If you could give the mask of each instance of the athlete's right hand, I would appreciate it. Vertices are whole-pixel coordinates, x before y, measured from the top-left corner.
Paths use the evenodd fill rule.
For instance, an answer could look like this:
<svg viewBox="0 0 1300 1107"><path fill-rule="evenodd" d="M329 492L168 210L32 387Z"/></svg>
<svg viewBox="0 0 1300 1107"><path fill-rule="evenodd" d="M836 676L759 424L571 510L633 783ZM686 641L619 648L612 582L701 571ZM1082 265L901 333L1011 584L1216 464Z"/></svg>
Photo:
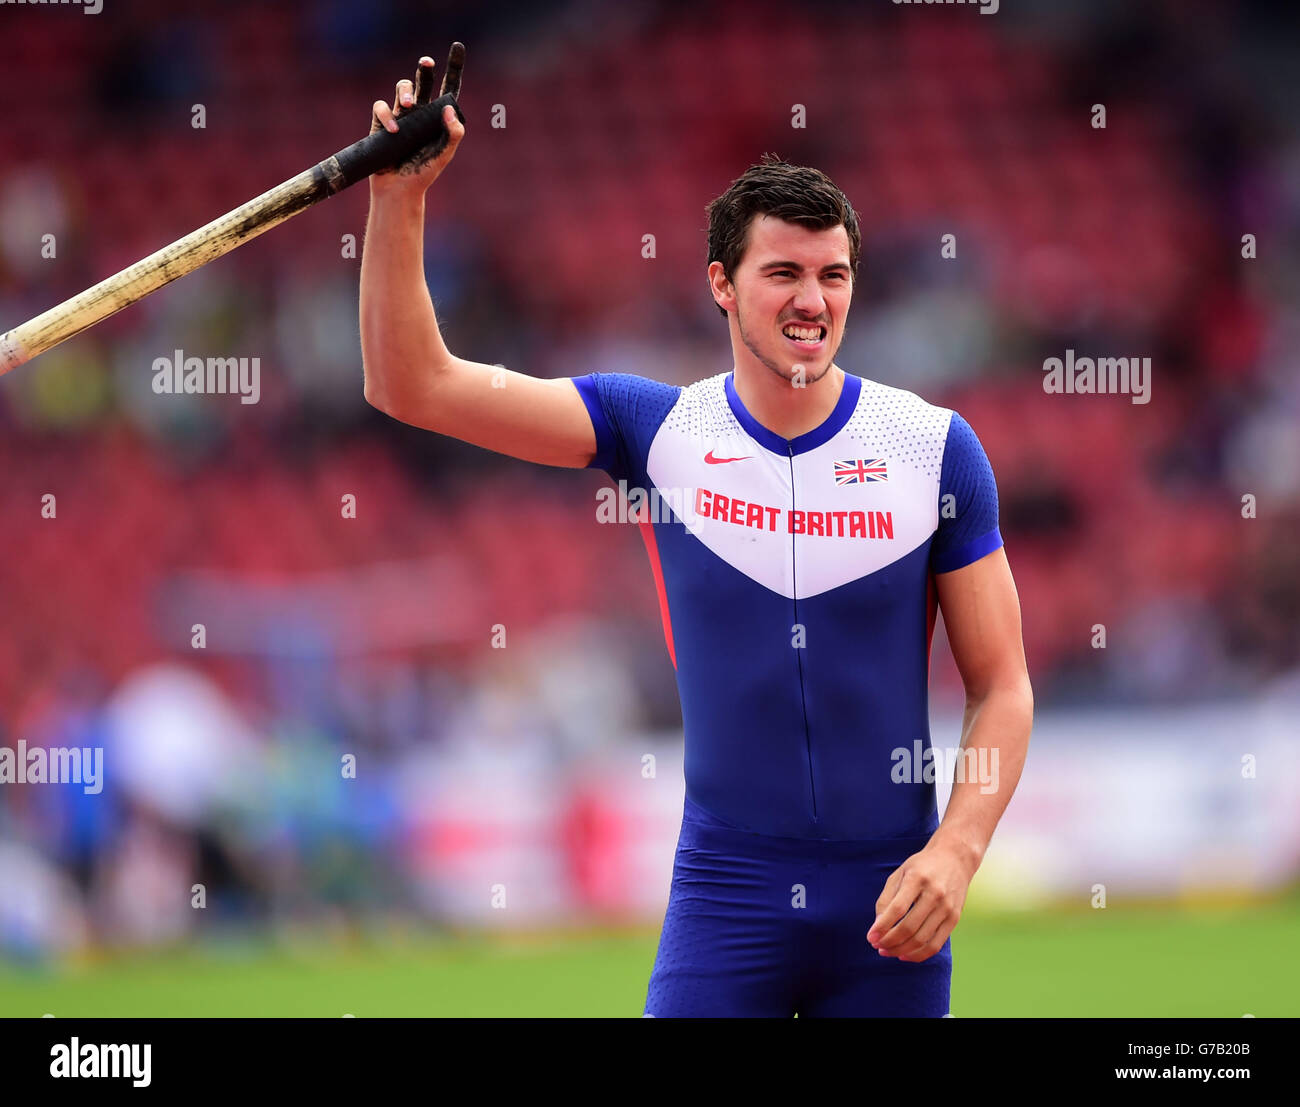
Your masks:
<svg viewBox="0 0 1300 1107"><path fill-rule="evenodd" d="M465 130L452 107L447 104L443 109L443 120L449 131L449 141L445 149L434 159L421 152L395 168L374 173L370 178L372 191L387 191L395 189L422 193L442 173L453 158ZM397 129L396 119L420 105L430 103L434 98L434 60L427 55L419 58L416 81L402 80L397 83L394 103L391 108L383 99L373 104L371 134L383 127L394 133ZM438 95L449 92L458 99L460 87L460 68L455 66L444 78L442 91Z"/></svg>

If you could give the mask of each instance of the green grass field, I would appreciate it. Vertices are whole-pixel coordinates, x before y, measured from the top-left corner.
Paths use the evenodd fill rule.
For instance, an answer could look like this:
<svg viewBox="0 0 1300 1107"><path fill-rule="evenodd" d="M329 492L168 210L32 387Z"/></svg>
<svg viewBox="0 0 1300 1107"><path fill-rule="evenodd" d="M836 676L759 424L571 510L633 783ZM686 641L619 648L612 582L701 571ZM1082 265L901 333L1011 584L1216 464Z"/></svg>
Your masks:
<svg viewBox="0 0 1300 1107"><path fill-rule="evenodd" d="M507 938L362 940L200 946L162 953L119 956L61 968L21 968L0 963L0 1016L342 1016L639 1016L658 934L605 932ZM1294 950L1300 927L1300 899L1279 902L1216 909L1118 908L1082 913L1044 912L1013 916L966 913L954 936L953 1015L958 1016L1300 1016L1300 961Z"/></svg>

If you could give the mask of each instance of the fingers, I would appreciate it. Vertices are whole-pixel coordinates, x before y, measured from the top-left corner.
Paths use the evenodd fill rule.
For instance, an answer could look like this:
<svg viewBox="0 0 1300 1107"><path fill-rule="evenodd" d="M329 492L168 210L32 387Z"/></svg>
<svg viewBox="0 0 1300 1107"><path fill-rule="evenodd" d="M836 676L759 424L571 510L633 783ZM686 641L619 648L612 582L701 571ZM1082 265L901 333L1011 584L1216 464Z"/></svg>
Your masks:
<svg viewBox="0 0 1300 1107"><path fill-rule="evenodd" d="M405 79L397 82L392 108L385 101L379 100L372 105L372 133L382 128L395 134L399 129L397 120L417 107L431 103L434 99L435 63L427 54L419 59L414 81ZM466 48L459 42L453 42L438 96L450 93L453 98L459 95ZM446 105L441 114L447 127L449 140L442 161L449 160L464 133L464 128L451 105Z"/></svg>
<svg viewBox="0 0 1300 1107"><path fill-rule="evenodd" d="M395 109L395 115L399 117L413 107L414 98L412 81L404 79L399 81L396 86L394 103Z"/></svg>
<svg viewBox="0 0 1300 1107"><path fill-rule="evenodd" d="M439 95L449 94L454 98L459 99L462 75L465 58L465 48L463 43L453 42L449 52L448 60Z"/></svg>
<svg viewBox="0 0 1300 1107"><path fill-rule="evenodd" d="M953 927L949 916L940 909L933 910L910 941L897 952L897 956L900 961L910 962L926 960L940 950L947 939Z"/></svg>
<svg viewBox="0 0 1300 1107"><path fill-rule="evenodd" d="M398 128L392 110L384 100L377 100L372 107L372 124L371 133L383 128L391 132L396 132Z"/></svg>
<svg viewBox="0 0 1300 1107"><path fill-rule="evenodd" d="M892 872L876 902L877 916L867 935L868 939L873 945L905 915L912 902L912 896L904 898L898 894L906 873L906 863Z"/></svg>
<svg viewBox="0 0 1300 1107"><path fill-rule="evenodd" d="M415 100L415 104L427 104L433 100L435 63L431 57L425 56L420 58L417 70Z"/></svg>
<svg viewBox="0 0 1300 1107"><path fill-rule="evenodd" d="M907 960L926 948L949 917L939 896L922 896L907 917L910 921L909 932L895 943L881 942L881 948L885 954L895 956L902 960ZM933 952L942 944L942 938Z"/></svg>
<svg viewBox="0 0 1300 1107"><path fill-rule="evenodd" d="M444 106L442 114L443 121L447 127L449 135L449 149L454 150L465 133L463 125L458 118L452 105L448 104Z"/></svg>
<svg viewBox="0 0 1300 1107"><path fill-rule="evenodd" d="M382 100L376 101L372 107L372 133L382 127L391 132L398 131L396 119L412 108L414 99L412 82L406 79L397 82L393 107L391 108Z"/></svg>
<svg viewBox="0 0 1300 1107"><path fill-rule="evenodd" d="M924 891L909 902L893 925L888 927L874 942L877 952L886 955L896 955L909 941L913 940L929 916L934 906L936 895L929 891ZM888 912L882 919L888 917L893 912ZM879 919L876 925L882 925Z"/></svg>

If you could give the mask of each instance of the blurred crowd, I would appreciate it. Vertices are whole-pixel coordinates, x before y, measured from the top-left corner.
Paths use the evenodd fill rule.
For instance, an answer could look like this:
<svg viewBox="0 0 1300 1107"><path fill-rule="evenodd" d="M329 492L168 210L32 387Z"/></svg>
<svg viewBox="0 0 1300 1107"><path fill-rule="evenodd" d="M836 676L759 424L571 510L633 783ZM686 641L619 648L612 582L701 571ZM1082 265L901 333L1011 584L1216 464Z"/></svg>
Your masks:
<svg viewBox="0 0 1300 1107"><path fill-rule="evenodd" d="M0 328L25 320L321 159L367 131L370 103L456 36L467 43L465 144L428 199L425 270L448 344L459 355L548 377L623 370L681 384L730 369L728 338L704 282L704 205L765 150L826 170L855 203L863 224L862 268L838 365L960 410L981 437L998 478L1003 532L1019 589L1039 708L1249 698L1300 667L1300 297L1300 143L1277 82L1296 57L1265 5L1052 5L1053 14L814 3L796 26L762 4L493 6L431 19L427 4L245 3L175 6L145 0L102 13L4 8L7 74L0 80ZM0 743L103 747L116 771L100 796L69 786L0 788L0 949L27 951L86 939L166 940L194 930L190 887L209 889L208 922L380 908L453 916L426 821L466 772L495 774L480 803L505 818L550 795L536 822L568 905L628 904L635 894L593 891L603 817L573 767L621 756L635 777L648 741L681 723L644 552L632 528L596 525L598 474L539 469L397 424L363 402L357 322L359 262L367 200L364 185L308 212L0 380L0 508L10 553L1 563ZM1066 352L1152 358L1151 401L1044 393L1042 361ZM152 362L184 355L260 358L261 401L154 393ZM938 641L933 678L936 701L960 708L960 683ZM77 127L61 126L59 103L76 105Z"/></svg>

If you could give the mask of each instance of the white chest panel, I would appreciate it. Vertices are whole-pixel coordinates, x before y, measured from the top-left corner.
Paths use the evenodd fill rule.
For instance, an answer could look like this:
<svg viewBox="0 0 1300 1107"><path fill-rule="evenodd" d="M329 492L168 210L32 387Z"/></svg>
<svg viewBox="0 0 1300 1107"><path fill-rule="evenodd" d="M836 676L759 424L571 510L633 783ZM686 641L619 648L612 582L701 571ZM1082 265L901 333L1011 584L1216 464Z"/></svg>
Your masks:
<svg viewBox="0 0 1300 1107"><path fill-rule="evenodd" d="M687 527L710 551L764 587L787 598L815 596L878 571L921 546L937 529L939 508L939 477L951 410L929 404L911 393L864 380L856 407L845 424L827 442L790 457L762 445L745 430L727 402L723 373L685 388L659 428L648 455L647 472L654 487L674 505Z"/></svg>

